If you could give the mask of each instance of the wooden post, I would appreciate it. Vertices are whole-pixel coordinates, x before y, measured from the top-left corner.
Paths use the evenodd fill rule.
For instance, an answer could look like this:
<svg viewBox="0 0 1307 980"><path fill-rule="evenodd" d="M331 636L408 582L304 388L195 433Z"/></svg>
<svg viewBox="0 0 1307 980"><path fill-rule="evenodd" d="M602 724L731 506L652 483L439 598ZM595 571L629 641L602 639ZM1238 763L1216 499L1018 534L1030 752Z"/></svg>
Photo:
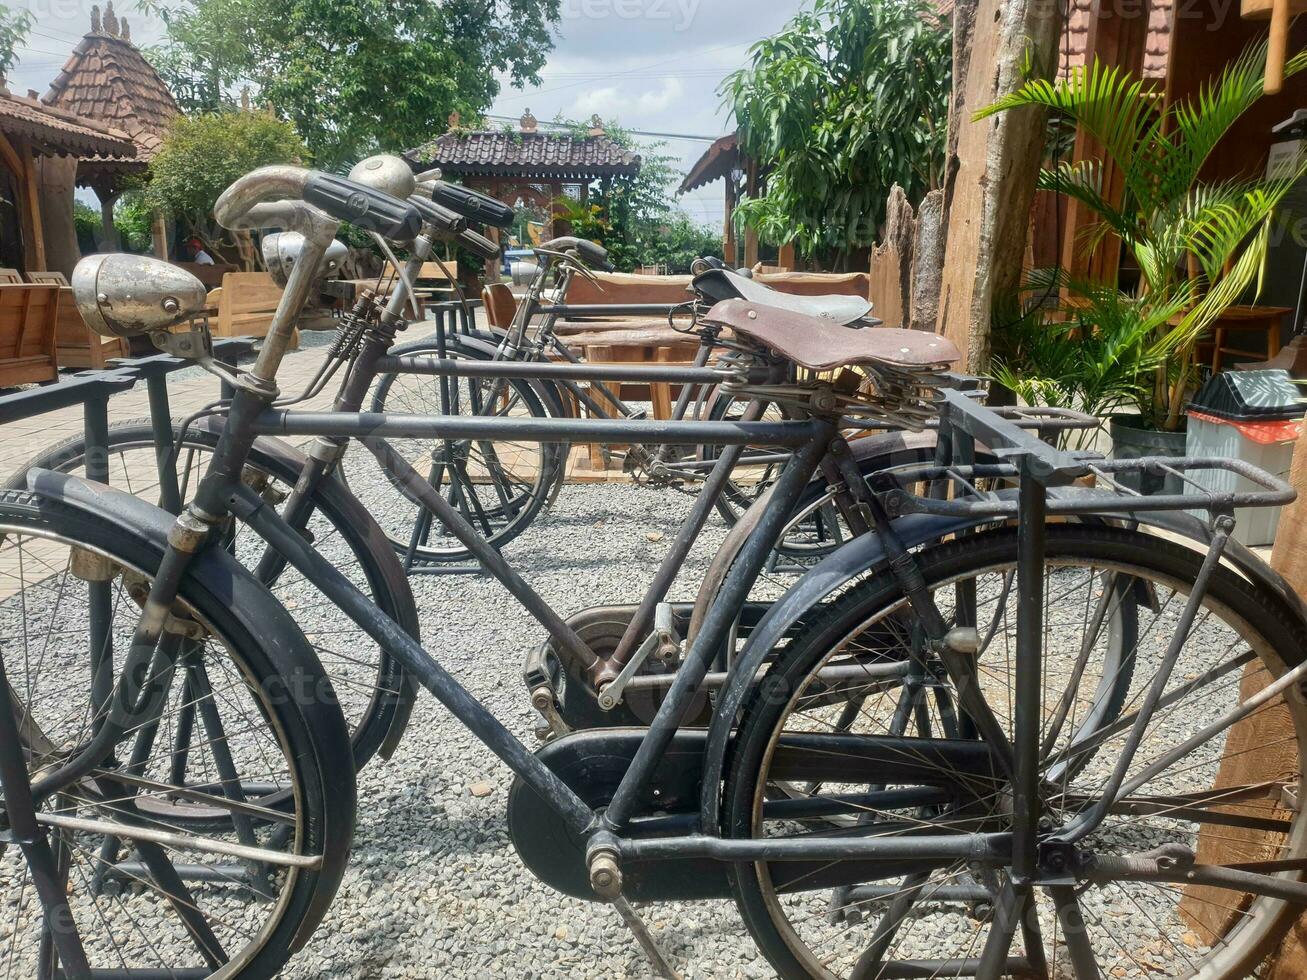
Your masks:
<svg viewBox="0 0 1307 980"><path fill-rule="evenodd" d="M1088 33L1086 41L1086 64L1096 61L1105 66L1117 66L1136 78L1142 73L1149 22L1149 0L1117 0L1108 9L1087 0L1078 0L1076 7L1082 9L1087 3ZM1115 235L1105 235L1092 251L1084 247L1082 238L1097 219L1093 213L1075 198L1069 198L1061 246L1062 264L1073 277L1115 285L1120 257L1120 241ZM1072 162L1077 164L1086 160L1102 160L1100 172L1101 192L1110 205L1119 205L1124 191L1123 175L1116 166L1104 158L1101 143L1080 130L1075 141Z"/></svg>
<svg viewBox="0 0 1307 980"><path fill-rule="evenodd" d="M752 227L746 225L745 234L745 252L744 265L749 268L753 268L759 261L759 239L757 231ZM747 166L747 181L746 192L749 198L753 199L758 196L760 185L757 161L749 160Z"/></svg>
<svg viewBox="0 0 1307 980"><path fill-rule="evenodd" d="M152 234L153 254L160 259L167 260L169 256L167 233L167 223L164 215L156 210L152 215Z"/></svg>
<svg viewBox="0 0 1307 980"><path fill-rule="evenodd" d="M911 304L913 257L916 222L912 207L901 187L895 183L890 192L887 203L885 229L882 242L872 249L870 268L870 298L875 305L875 313L888 327L904 327L908 321Z"/></svg>
<svg viewBox="0 0 1307 980"><path fill-rule="evenodd" d="M910 311L907 326L917 330L934 331L937 326L943 264L942 222L943 218L943 191L935 190L928 193L917 210L912 259Z"/></svg>
<svg viewBox="0 0 1307 980"><path fill-rule="evenodd" d="M76 158L68 156L42 156L37 159L38 180L41 203L41 215L45 244L47 270L61 272L70 278L74 267L81 256L74 220L75 181L77 166Z"/></svg>
<svg viewBox="0 0 1307 980"><path fill-rule="evenodd" d="M723 261L729 266L735 266L737 262L737 248L734 213L736 206L736 190L734 178L728 173L725 179L725 210L723 244Z"/></svg>
<svg viewBox="0 0 1307 980"><path fill-rule="evenodd" d="M796 245L792 242L788 242L780 246L777 263L780 268L785 271L797 271Z"/></svg>
<svg viewBox="0 0 1307 980"><path fill-rule="evenodd" d="M945 271L941 287L938 328L964 351L963 369L984 374L989 364L991 311L995 299L1018 285L1034 187L1044 141L1044 112L1023 108L977 122L973 113L1025 83L1027 65L1047 78L1055 63L1060 17L1058 5L1035 0L962 0L955 9L955 96L950 118L948 174L946 192Z"/></svg>
<svg viewBox="0 0 1307 980"><path fill-rule="evenodd" d="M100 202L102 226L100 249L107 252L116 251L120 249L119 237L114 222L114 207L119 195L106 189L97 188L96 192Z"/></svg>
<svg viewBox="0 0 1307 980"><path fill-rule="evenodd" d="M47 270L44 231L42 218L37 166L35 158L30 144L25 142L20 147L21 160L23 164L22 187L20 192L24 199L27 214L26 223L30 228L30 239L26 255L27 271L37 270L43 271Z"/></svg>

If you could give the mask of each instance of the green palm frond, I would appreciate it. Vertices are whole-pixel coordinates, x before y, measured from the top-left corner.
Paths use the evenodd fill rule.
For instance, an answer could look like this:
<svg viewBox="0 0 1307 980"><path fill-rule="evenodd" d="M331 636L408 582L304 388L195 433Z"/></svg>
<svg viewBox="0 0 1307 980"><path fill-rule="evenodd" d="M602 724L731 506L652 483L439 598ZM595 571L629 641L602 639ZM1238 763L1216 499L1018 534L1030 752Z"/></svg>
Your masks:
<svg viewBox="0 0 1307 980"><path fill-rule="evenodd" d="M1165 182L1161 190L1162 195L1183 194L1194 184L1210 155L1238 119L1262 97L1267 44L1263 41L1250 45L1214 79L1204 83L1193 98L1178 102L1168 110L1170 139L1166 140ZM1307 68L1307 49L1287 58L1284 76L1289 77Z"/></svg>
<svg viewBox="0 0 1307 980"><path fill-rule="evenodd" d="M974 118L981 119L1000 112L1027 106L1041 107L1072 119L1083 132L1091 136L1102 146L1104 155L1116 164L1126 178L1128 192L1139 199L1151 199L1153 183L1148 163L1149 149L1160 136L1160 123L1143 83L1118 66L1106 65L1096 60L1088 66L1074 68L1068 78L1056 83L1036 78L976 113Z"/></svg>

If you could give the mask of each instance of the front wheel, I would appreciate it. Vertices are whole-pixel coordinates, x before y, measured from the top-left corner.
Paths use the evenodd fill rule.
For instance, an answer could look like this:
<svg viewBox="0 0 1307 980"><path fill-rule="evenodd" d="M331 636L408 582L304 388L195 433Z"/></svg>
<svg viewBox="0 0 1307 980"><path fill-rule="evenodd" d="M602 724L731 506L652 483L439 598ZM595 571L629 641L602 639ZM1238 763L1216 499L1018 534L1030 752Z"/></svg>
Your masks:
<svg viewBox="0 0 1307 980"><path fill-rule="evenodd" d="M0 931L6 976L45 977L90 976L212 977L266 980L276 975L326 911L344 870L352 834L355 788L346 729L326 676L287 612L227 555L205 554L185 577L168 626L154 649L131 648L141 603L157 570L161 548L127 529L110 525L64 503L24 492L0 491L0 562L7 571L0 594L0 656L22 744L0 746L20 756L32 784L50 786L34 809L55 868L55 894L63 897L72 928L49 929L36 882L51 880L12 837L0 841ZM113 744L93 752L97 732L116 732ZM74 763L87 765L80 778L56 779ZM0 822L8 827L10 814L0 797ZM74 941L85 963L64 953ZM130 709L118 725L112 705Z"/></svg>
<svg viewBox="0 0 1307 980"><path fill-rule="evenodd" d="M1307 709L1291 686L1236 726L1230 711L1304 660L1300 626L1280 605L1234 574L1220 568L1180 649L1179 659L1106 818L1065 857L1072 872L1034 887L997 975L1220 978L1249 977L1294 916L1284 901L1233 887L1191 886L1133 875L1139 856L1164 848L1169 855L1201 855L1203 864L1228 865L1268 859L1293 863L1307 857L1307 818L1284 800L1302 772ZM781 839L832 835L881 839L1010 833L1014 798L986 746L956 709L958 695L944 672L925 670L908 685L920 632L894 577L882 572L850 591L833 613L781 655L746 707L728 766L722 829L726 837ZM1151 535L1104 526L1049 526L1039 764L1044 835L1053 835L1090 809L1122 755L1144 693L1157 676L1201 562L1201 554ZM909 858L735 865L732 887L750 932L783 977L975 977L994 930L1015 920L1001 915L1014 880L1007 862ZM1017 535L1006 528L935 546L918 556L927 584L947 621L967 598L983 641L976 663L980 692L1010 738L1013 731ZM1138 620L1124 649L1106 626L1126 606ZM1124 690L1115 681L1128 663L1134 672Z"/></svg>

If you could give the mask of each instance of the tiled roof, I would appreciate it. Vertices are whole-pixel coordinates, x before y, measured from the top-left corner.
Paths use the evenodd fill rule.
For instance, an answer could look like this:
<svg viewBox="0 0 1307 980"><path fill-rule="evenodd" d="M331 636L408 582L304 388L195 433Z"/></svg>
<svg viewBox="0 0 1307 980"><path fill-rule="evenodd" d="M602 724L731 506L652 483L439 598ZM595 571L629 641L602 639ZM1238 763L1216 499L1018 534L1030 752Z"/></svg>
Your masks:
<svg viewBox="0 0 1307 980"><path fill-rule="evenodd" d="M113 126L129 134L137 146L136 160L127 167L135 170L149 161L157 150L170 123L181 111L158 74L131 41L128 23L115 17L111 1L106 7L102 22L98 6L92 8L92 30L80 41L43 99L46 103Z"/></svg>
<svg viewBox="0 0 1307 980"><path fill-rule="evenodd" d="M1092 17L1102 8L1098 0L1071 0L1071 6L1061 41L1058 70L1059 77L1065 77L1072 69L1084 65ZM1148 0L1149 22L1144 54L1143 75L1146 79L1164 79L1167 73L1170 47L1170 22L1173 0Z"/></svg>
<svg viewBox="0 0 1307 980"><path fill-rule="evenodd" d="M693 166L678 189L678 193L686 193L726 177L739 162L738 141L736 133L731 133L716 140Z"/></svg>
<svg viewBox="0 0 1307 980"><path fill-rule="evenodd" d="M19 97L0 90L0 133L19 135L33 142L35 151L51 154L87 157L104 154L133 157L137 149L128 134L62 110L44 106L37 99Z"/></svg>
<svg viewBox="0 0 1307 980"><path fill-rule="evenodd" d="M575 137L558 133L487 131L458 131L445 134L425 145L403 154L418 170L438 165L446 174L576 179L609 176L632 176L640 170L641 156L604 136Z"/></svg>

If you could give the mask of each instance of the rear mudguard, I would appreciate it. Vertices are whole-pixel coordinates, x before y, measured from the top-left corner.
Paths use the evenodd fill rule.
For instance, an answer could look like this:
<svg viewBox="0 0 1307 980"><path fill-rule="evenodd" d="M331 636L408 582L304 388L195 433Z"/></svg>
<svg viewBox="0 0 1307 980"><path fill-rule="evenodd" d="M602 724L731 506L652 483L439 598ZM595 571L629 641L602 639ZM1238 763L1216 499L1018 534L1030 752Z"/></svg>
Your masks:
<svg viewBox="0 0 1307 980"><path fill-rule="evenodd" d="M732 666L733 679L719 692L705 746L700 816L702 828L719 827L720 807L720 784L724 774L726 753L735 721L766 657L805 612L860 577L883 567L887 560L881 539L874 533L851 540L805 574L772 606L749 638L738 660ZM1307 606L1287 581L1244 546L1230 540L1225 549L1226 564L1277 599L1307 632ZM913 514L896 519L893 526L908 549L936 542L947 536L992 523L994 518ZM1139 512L1129 519L1164 531L1194 545L1196 550L1206 552L1213 534L1206 524L1189 514ZM1088 519L1124 521L1119 511L1113 513L1113 504L1119 504L1120 497L1107 492L1078 488L1055 488L1049 494L1056 498L1093 496L1103 499L1103 510ZM999 496L1015 498L1015 490L1001 491Z"/></svg>
<svg viewBox="0 0 1307 980"><path fill-rule="evenodd" d="M324 672L292 617L240 563L223 549L214 547L197 554L185 574L248 623L251 634L262 637L262 647L271 664L284 677L303 675L306 670ZM69 475L40 468L28 472L27 482L38 510L53 507L52 522L71 509L111 528L128 544L124 552L153 556L158 564L167 549L167 537L176 517L129 493ZM323 857L322 884L293 946L300 949L329 907L346 866L355 818L354 770L345 722L336 708L336 717L327 721L331 727L339 726L339 745L325 748L319 763L334 774L328 782L348 778L348 792L329 793L325 800L327 824L323 839L335 845ZM332 711L326 699L309 699L301 711Z"/></svg>

